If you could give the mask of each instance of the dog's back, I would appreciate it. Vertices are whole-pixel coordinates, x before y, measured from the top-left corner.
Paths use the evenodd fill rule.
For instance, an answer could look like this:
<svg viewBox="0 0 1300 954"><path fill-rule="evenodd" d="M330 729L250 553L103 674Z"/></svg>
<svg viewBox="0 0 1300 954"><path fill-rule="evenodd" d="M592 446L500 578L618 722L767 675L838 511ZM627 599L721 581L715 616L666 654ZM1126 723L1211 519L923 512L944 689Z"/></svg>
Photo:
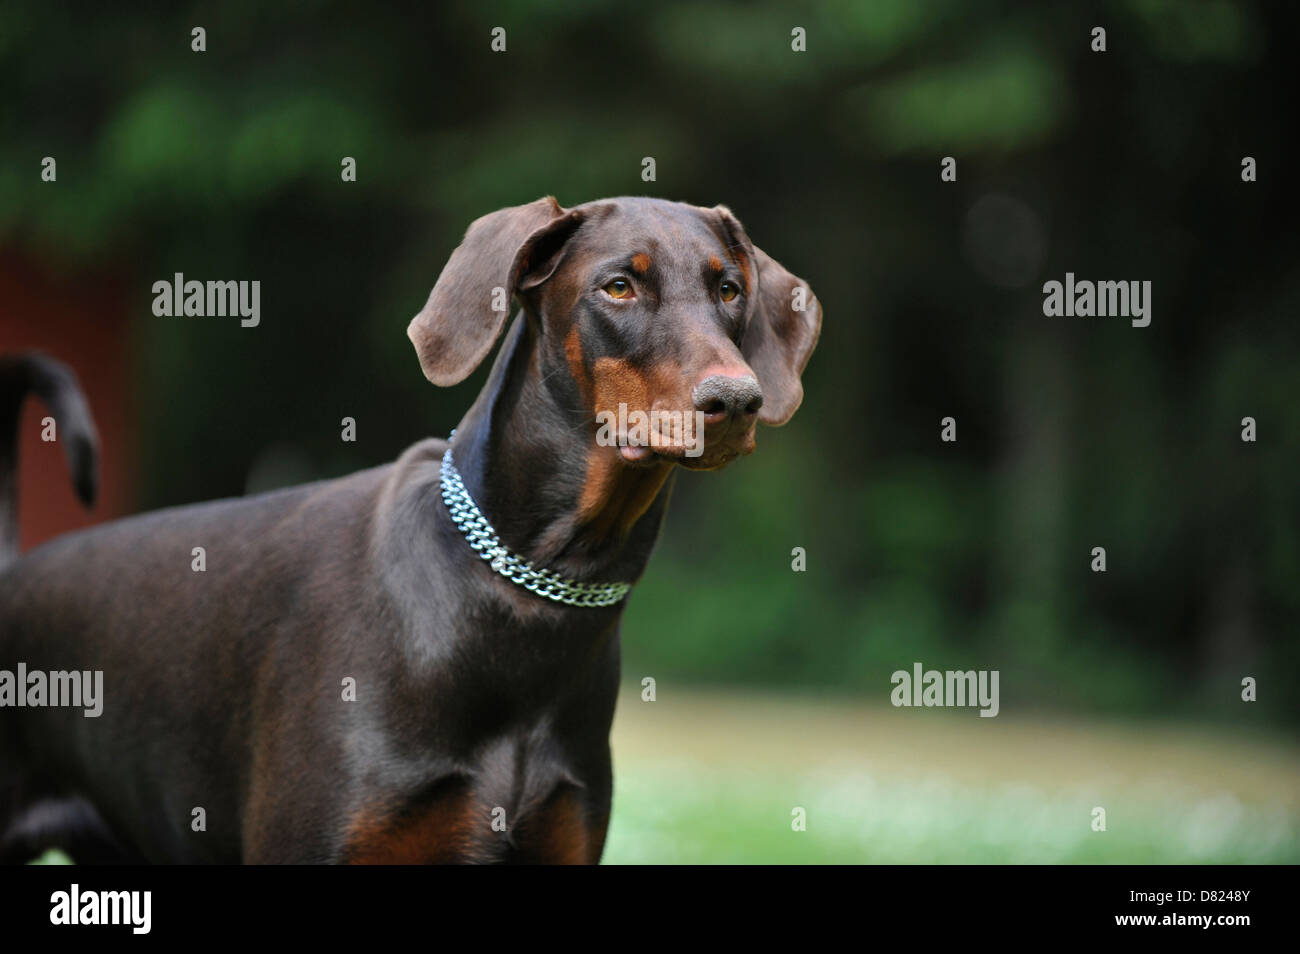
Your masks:
<svg viewBox="0 0 1300 954"><path fill-rule="evenodd" d="M8 526L0 577L0 667L14 673L101 673L109 703L93 714L50 697L26 706L28 685L17 685L0 721L0 855L12 861L43 846L65 847L90 861L107 854L110 830L151 858L237 861L241 856L240 820L249 798L254 759L278 742L275 735L295 714L277 712L283 698L337 700L340 672L364 676L367 660L347 658L356 630L378 614L384 588L365 575L378 500L396 464L261 495L166 509L64 535L17 558L13 440L5 450ZM93 425L71 373L46 357L26 356L5 362L10 375L0 419L16 422L25 389L14 385L14 377L47 382L38 392L55 414L62 436L79 441L82 449L69 455L81 487L93 486ZM309 751L276 753L281 763L340 758L339 740L321 731ZM205 838L189 837L192 808L202 808L207 818ZM321 560L318 541L322 533L340 550L339 559ZM154 817L160 804L176 808L164 824ZM155 790L149 780L167 778L167 791ZM199 781L223 779L219 788Z"/></svg>

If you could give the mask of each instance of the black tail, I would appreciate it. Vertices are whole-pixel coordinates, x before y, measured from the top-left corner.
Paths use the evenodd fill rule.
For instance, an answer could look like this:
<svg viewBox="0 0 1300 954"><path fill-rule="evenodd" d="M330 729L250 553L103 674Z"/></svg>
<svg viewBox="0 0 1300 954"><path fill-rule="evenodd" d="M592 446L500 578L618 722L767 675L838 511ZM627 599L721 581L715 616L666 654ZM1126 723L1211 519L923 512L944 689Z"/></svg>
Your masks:
<svg viewBox="0 0 1300 954"><path fill-rule="evenodd" d="M20 414L24 398L29 392L40 397L55 419L57 440L63 447L77 495L88 507L94 502L97 486L98 458L98 438L92 417L75 375L67 366L38 352L33 351L0 356L0 567L14 559L18 554L17 491L17 461Z"/></svg>

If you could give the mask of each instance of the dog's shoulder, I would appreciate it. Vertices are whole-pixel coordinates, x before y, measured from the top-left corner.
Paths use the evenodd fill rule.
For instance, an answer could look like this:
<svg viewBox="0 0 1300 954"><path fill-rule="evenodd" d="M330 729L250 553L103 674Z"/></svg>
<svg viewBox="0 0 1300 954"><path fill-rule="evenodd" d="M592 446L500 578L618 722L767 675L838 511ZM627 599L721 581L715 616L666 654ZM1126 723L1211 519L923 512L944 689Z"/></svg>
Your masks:
<svg viewBox="0 0 1300 954"><path fill-rule="evenodd" d="M448 447L448 441L440 438L428 438L411 446L391 465L386 470L383 483L376 502L376 515L381 526L388 524L396 510L400 510L404 502L413 499L424 499L426 492L436 488L439 483L442 459Z"/></svg>
<svg viewBox="0 0 1300 954"><path fill-rule="evenodd" d="M396 466L400 470L430 464L439 464L449 445L449 440L442 438L427 438L416 443L403 452L396 462Z"/></svg>

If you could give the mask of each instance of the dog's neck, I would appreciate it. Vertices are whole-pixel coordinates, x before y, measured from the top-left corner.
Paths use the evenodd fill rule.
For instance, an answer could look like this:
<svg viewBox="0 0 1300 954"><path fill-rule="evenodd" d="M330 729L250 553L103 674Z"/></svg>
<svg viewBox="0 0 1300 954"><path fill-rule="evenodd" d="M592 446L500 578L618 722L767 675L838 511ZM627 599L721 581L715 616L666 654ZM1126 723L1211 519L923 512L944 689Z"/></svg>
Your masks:
<svg viewBox="0 0 1300 954"><path fill-rule="evenodd" d="M657 537L669 497L673 464L631 467L623 463L617 448L595 446L594 413L577 398L543 379L535 325L522 314L516 318L495 361L488 382L458 426L454 443L456 464L467 490L508 548L536 564L582 582L634 582L643 572Z"/></svg>

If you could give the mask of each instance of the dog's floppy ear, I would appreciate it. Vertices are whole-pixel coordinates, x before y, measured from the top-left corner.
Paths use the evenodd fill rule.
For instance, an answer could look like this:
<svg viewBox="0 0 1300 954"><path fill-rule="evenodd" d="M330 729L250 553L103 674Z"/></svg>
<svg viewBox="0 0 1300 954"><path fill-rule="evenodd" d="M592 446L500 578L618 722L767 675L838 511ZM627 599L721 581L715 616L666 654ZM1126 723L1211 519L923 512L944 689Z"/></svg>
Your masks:
<svg viewBox="0 0 1300 954"><path fill-rule="evenodd" d="M566 212L552 196L528 204L499 210L474 221L444 267L423 309L411 321L406 332L414 345L424 374L434 385L451 386L465 379L484 359L501 333L521 276L527 271L530 287L544 281L558 264L559 256L553 255L544 261L530 261L532 251L548 237L578 221L577 210Z"/></svg>
<svg viewBox="0 0 1300 954"><path fill-rule="evenodd" d="M721 216L733 254L750 259L741 266L746 272L750 287L748 321L742 343L742 354L755 373L763 394L763 404L757 415L761 422L774 426L786 423L798 408L803 398L801 375L818 340L822 316L821 306L809 286L753 244L734 215L723 205L714 210Z"/></svg>

